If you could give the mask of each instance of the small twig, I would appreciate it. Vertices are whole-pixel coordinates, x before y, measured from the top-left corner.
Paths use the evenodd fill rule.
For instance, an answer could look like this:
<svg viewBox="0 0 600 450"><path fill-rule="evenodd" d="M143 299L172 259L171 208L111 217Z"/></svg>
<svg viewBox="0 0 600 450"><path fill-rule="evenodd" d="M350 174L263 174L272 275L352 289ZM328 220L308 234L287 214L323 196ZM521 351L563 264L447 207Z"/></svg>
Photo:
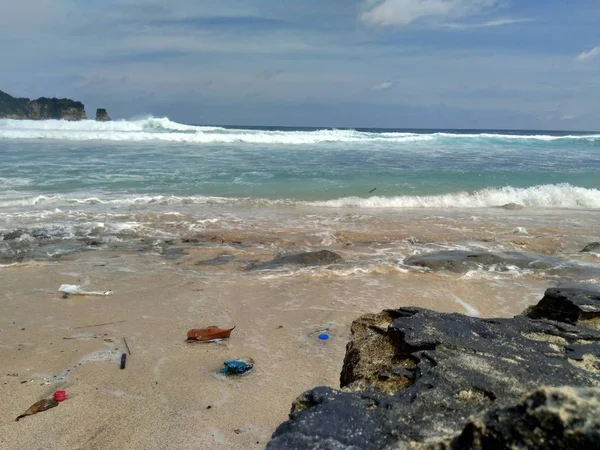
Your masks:
<svg viewBox="0 0 600 450"><path fill-rule="evenodd" d="M378 188L373 188L373 189L368 192L370 193L374 192L374 191Z"/></svg>
<svg viewBox="0 0 600 450"><path fill-rule="evenodd" d="M123 337L123 340L127 349L129 355L131 355L131 351L129 347L125 337Z"/></svg>
<svg viewBox="0 0 600 450"><path fill-rule="evenodd" d="M98 327L106 325L117 324L126 322L126 320L123 320L119 321L104 323L92 325L84 326L74 327L74 329L80 329L85 328Z"/></svg>

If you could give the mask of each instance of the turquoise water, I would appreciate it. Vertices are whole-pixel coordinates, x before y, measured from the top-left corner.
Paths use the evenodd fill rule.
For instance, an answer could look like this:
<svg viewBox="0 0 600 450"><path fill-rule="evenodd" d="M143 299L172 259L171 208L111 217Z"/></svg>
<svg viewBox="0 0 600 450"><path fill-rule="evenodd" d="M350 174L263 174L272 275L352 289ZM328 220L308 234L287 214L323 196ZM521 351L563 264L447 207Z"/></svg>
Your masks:
<svg viewBox="0 0 600 450"><path fill-rule="evenodd" d="M0 207L86 200L90 204L108 201L155 201L157 196L176 197L180 201L214 198L296 202L330 202L329 206L359 205L370 206L471 206L461 197L465 192L479 199L472 206L494 206L494 202L515 202L537 206L600 208L600 135L538 132L416 132L381 130L338 130L250 129L186 126L163 118L103 124L90 121L69 123L56 121L37 122L0 120L0 185L4 191L0 199ZM455 204L447 196L457 196Z"/></svg>

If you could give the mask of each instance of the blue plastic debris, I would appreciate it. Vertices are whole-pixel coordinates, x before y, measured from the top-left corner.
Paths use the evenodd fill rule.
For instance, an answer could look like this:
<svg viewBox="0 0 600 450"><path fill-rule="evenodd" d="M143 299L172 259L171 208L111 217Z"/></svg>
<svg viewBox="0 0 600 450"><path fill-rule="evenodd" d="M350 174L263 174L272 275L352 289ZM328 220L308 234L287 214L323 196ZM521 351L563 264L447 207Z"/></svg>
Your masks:
<svg viewBox="0 0 600 450"><path fill-rule="evenodd" d="M241 359L225 361L224 364L225 367L220 370L220 373L227 375L241 375L246 373L252 370L254 366L254 362L252 358L241 358Z"/></svg>
<svg viewBox="0 0 600 450"><path fill-rule="evenodd" d="M329 339L329 335L324 333L322 334L321 334L317 337L321 340L327 340Z"/></svg>

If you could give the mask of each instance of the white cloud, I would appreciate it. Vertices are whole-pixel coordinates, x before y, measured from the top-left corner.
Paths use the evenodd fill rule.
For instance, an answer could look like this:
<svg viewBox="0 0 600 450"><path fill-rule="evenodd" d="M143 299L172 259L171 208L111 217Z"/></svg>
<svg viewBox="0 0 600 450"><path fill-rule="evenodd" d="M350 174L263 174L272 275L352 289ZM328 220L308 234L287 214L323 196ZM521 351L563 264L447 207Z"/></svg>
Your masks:
<svg viewBox="0 0 600 450"><path fill-rule="evenodd" d="M461 30L477 28L482 28L502 26L510 25L514 24L530 22L534 21L534 19L513 19L507 18L505 19L496 19L483 22L475 23L449 23L442 25L446 28Z"/></svg>
<svg viewBox="0 0 600 450"><path fill-rule="evenodd" d="M600 56L600 46L597 46L591 49L592 50L582 52L575 57L575 61L580 62L587 62L592 61Z"/></svg>
<svg viewBox="0 0 600 450"><path fill-rule="evenodd" d="M370 90L375 91L383 91L389 89L395 84L393 81L389 80L371 86Z"/></svg>
<svg viewBox="0 0 600 450"><path fill-rule="evenodd" d="M361 19L367 24L383 26L404 26L423 19L435 19L439 20L458 19L493 12L504 0L365 0L365 10L361 15Z"/></svg>

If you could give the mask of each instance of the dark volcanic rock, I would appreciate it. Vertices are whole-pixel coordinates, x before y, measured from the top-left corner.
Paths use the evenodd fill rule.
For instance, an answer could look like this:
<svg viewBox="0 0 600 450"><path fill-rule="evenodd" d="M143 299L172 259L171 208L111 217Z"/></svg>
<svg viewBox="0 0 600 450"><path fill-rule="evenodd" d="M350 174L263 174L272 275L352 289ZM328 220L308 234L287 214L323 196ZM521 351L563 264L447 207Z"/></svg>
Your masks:
<svg viewBox="0 0 600 450"><path fill-rule="evenodd" d="M600 288L593 286L587 286L581 287L577 285L567 286L547 289L543 298L535 305L528 308L523 314L528 317L534 319L545 319L559 321L583 326L591 328L600 329Z"/></svg>
<svg viewBox="0 0 600 450"><path fill-rule="evenodd" d="M280 256L270 261L249 264L249 270L260 270L277 268L282 266L289 265L314 266L332 264L341 260L342 260L342 257L336 253L328 250L323 250L315 252L308 252L290 255Z"/></svg>
<svg viewBox="0 0 600 450"><path fill-rule="evenodd" d="M581 251L582 252L586 252L590 253L592 252L596 253L600 253L600 242L594 242L585 246Z"/></svg>
<svg viewBox="0 0 600 450"><path fill-rule="evenodd" d="M571 449L587 450L600 448L600 388L577 388L563 387L561 388L542 388L532 393L517 405L503 409L490 411L484 417L471 420L465 427L460 436L446 446L423 446L423 449L440 449L457 450L536 449L540 450Z"/></svg>
<svg viewBox="0 0 600 450"><path fill-rule="evenodd" d="M342 392L327 388L318 388L304 394L295 401L289 420L277 429L267 449L381 449L385 448L460 449L501 449L506 447L487 444L466 446L469 436L490 436L510 443L529 438L527 426L544 415L539 403L527 403L527 423L500 423L501 417L514 417L513 409L526 394L543 386L567 386L591 387L600 385L600 331L565 323L518 316L511 319L477 319L458 314L444 314L417 308L401 308L361 317L352 324L353 340L348 345L341 377ZM557 432L550 442L566 442L574 448L586 439L570 442L568 436L559 437ZM490 411L497 411L484 421L475 420L465 429L470 418ZM506 425L506 436L501 438L495 430ZM571 424L565 430L573 429L581 424ZM461 438L449 443L463 432ZM532 412L537 407L539 414Z"/></svg>
<svg viewBox="0 0 600 450"><path fill-rule="evenodd" d="M105 108L98 108L96 111L96 116L95 120L98 121L105 122L110 121L112 120L110 116L108 114Z"/></svg>

